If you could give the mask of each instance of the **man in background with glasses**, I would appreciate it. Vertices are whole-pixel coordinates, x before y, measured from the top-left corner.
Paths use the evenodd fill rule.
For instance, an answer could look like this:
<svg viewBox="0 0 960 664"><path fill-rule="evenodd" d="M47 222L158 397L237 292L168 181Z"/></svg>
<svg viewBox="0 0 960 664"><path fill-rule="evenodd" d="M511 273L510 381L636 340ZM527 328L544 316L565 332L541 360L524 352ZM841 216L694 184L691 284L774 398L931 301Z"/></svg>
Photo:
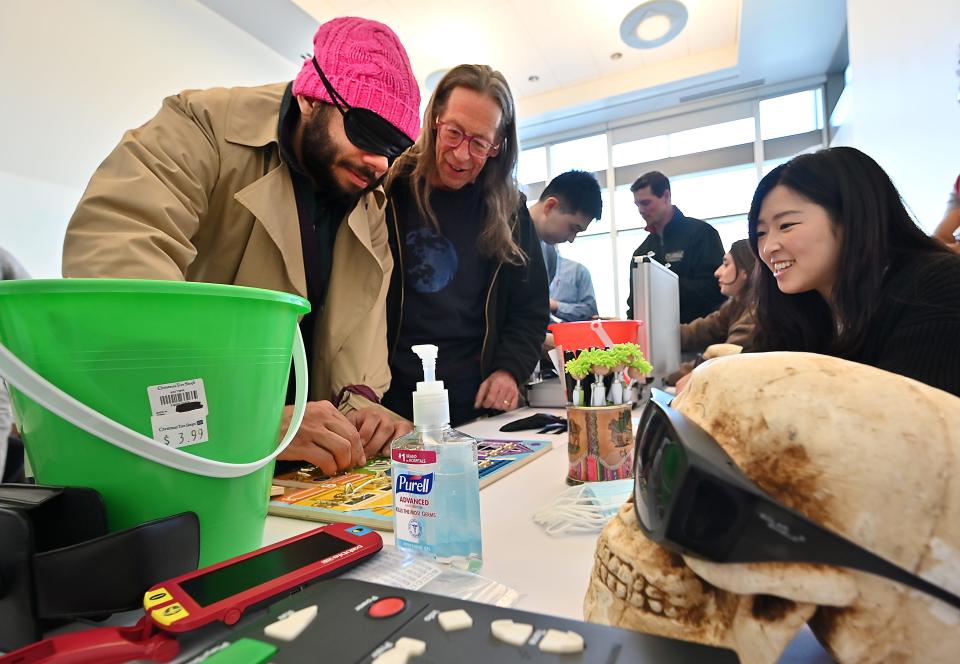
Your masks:
<svg viewBox="0 0 960 664"><path fill-rule="evenodd" d="M390 241L396 265L388 299L390 367L393 379L383 404L409 419L412 415L412 392L422 376L421 362L410 349L413 344L433 343L439 347L436 375L449 391L451 425L471 420L488 409L507 411L518 407L519 383L527 378L538 360L548 313L547 281L538 239L514 178L518 150L515 107L510 89L501 73L483 65L461 65L452 69L438 84L424 114L424 130L416 144L396 162L387 180Z"/></svg>
<svg viewBox="0 0 960 664"><path fill-rule="evenodd" d="M314 56L305 61L295 81L256 87L186 91L166 99L159 113L144 125L127 133L93 176L69 224L64 245L63 276L164 279L245 285L294 293L310 299L312 311L300 322L310 365L310 402L298 435L280 459L303 459L330 473L359 465L409 427L361 395L376 399L388 386L385 301L386 285L393 265L384 220L385 196L379 185L390 163L419 136L419 90L405 50L392 30L381 23L359 18L338 18L320 26L314 38ZM284 429L293 408L284 409Z"/></svg>

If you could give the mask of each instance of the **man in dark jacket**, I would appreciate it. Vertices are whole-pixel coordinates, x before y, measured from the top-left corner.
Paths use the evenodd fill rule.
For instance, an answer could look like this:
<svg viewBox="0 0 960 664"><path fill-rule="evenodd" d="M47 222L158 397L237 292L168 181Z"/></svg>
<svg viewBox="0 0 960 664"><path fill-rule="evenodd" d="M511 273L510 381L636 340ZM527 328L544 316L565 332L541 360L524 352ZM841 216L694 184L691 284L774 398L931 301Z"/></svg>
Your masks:
<svg viewBox="0 0 960 664"><path fill-rule="evenodd" d="M722 262L724 251L719 235L714 227L701 220L687 217L672 203L669 179L659 171L652 171L638 178L631 187L638 210L647 224L646 229L650 234L632 255L636 256L651 254L655 260L669 267L679 278L680 322L685 323L706 315L717 309L724 300L714 273ZM627 302L627 318L633 318L633 278L629 280L630 292Z"/></svg>
<svg viewBox="0 0 960 664"><path fill-rule="evenodd" d="M392 382L382 404L404 417L412 418L412 393L422 376L421 362L410 346L429 343L439 346L436 374L448 390L452 425L470 420L488 409L507 411L517 407L520 383L529 376L538 360L549 311L547 279L538 237L513 177L518 152L514 101L503 75L485 65L461 65L452 69L437 85L424 116L429 120L415 145L400 157L388 176L388 226L395 265L388 297L388 345Z"/></svg>

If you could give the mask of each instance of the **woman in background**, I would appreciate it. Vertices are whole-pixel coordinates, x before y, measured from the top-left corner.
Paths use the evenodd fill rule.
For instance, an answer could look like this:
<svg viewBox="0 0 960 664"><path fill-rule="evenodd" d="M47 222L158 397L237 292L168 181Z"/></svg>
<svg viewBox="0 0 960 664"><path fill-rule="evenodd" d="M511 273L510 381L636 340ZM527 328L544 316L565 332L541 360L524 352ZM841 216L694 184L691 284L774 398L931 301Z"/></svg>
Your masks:
<svg viewBox="0 0 960 664"><path fill-rule="evenodd" d="M754 350L804 351L832 355L904 375L960 396L960 258L923 232L911 219L892 181L873 159L854 148L838 147L796 157L765 175L755 192L748 218L751 248L764 265L756 277L757 308Z"/></svg>
<svg viewBox="0 0 960 664"><path fill-rule="evenodd" d="M713 344L733 344L744 350L750 350L754 326L754 300L752 290L752 282L756 261L748 240L742 239L734 242L714 274L718 281L721 293L729 298L717 311L680 326L682 351L701 351ZM674 384L694 368L697 362L684 362L666 381L670 384Z"/></svg>

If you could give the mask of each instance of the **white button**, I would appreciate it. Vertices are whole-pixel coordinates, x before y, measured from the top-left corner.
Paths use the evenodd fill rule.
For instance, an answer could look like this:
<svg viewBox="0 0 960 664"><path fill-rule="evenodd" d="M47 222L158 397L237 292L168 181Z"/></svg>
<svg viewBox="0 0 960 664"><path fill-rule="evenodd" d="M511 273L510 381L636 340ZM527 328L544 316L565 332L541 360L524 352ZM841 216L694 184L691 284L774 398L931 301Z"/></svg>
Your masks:
<svg viewBox="0 0 960 664"><path fill-rule="evenodd" d="M405 650L409 655L416 656L422 656L426 650L426 643L420 640L408 637L402 637L395 643L395 648Z"/></svg>
<svg viewBox="0 0 960 664"><path fill-rule="evenodd" d="M407 664L411 657L417 657L424 654L426 650L426 642L408 637L402 637L395 643L394 647L380 654L371 664Z"/></svg>
<svg viewBox="0 0 960 664"><path fill-rule="evenodd" d="M509 619L494 620L491 624L491 631L494 637L506 643L519 647L523 645L531 635L533 631L532 625L521 623L515 623Z"/></svg>
<svg viewBox="0 0 960 664"><path fill-rule="evenodd" d="M371 664L407 664L410 656L410 653L406 650L395 647L382 653L373 660Z"/></svg>
<svg viewBox="0 0 960 664"><path fill-rule="evenodd" d="M296 639L312 621L316 618L318 610L318 606L314 605L295 612L287 617L277 621L267 626L264 630L265 635L272 638L283 641L292 641Z"/></svg>
<svg viewBox="0 0 960 664"><path fill-rule="evenodd" d="M582 636L575 632L571 631L562 631L549 629L543 638L539 641L539 649L544 652L560 654L569 654L582 652L584 648L584 642Z"/></svg>
<svg viewBox="0 0 960 664"><path fill-rule="evenodd" d="M471 628L473 624L472 617L462 608L457 610L452 610L439 613L437 617L439 623L444 631L448 632L462 629Z"/></svg>

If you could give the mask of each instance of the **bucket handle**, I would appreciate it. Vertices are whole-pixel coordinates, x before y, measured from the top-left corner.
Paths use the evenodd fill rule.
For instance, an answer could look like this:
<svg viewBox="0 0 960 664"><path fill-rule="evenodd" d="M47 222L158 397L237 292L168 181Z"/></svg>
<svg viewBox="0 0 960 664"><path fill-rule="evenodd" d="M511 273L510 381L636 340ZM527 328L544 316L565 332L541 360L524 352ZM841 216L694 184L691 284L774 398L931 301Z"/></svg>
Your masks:
<svg viewBox="0 0 960 664"><path fill-rule="evenodd" d="M601 320L592 320L590 323L590 327L605 346L607 348L612 348L614 345L613 341L603 327Z"/></svg>
<svg viewBox="0 0 960 664"><path fill-rule="evenodd" d="M299 325L296 325L292 357L296 377L295 400L293 415L285 435L275 450L269 455L259 460L247 463L229 463L204 458L166 446L105 416L65 393L35 372L0 343L0 375L24 394L48 410L81 429L128 452L171 468L197 475L220 478L235 478L250 474L271 462L291 443L301 424L307 403L307 365L305 351Z"/></svg>

